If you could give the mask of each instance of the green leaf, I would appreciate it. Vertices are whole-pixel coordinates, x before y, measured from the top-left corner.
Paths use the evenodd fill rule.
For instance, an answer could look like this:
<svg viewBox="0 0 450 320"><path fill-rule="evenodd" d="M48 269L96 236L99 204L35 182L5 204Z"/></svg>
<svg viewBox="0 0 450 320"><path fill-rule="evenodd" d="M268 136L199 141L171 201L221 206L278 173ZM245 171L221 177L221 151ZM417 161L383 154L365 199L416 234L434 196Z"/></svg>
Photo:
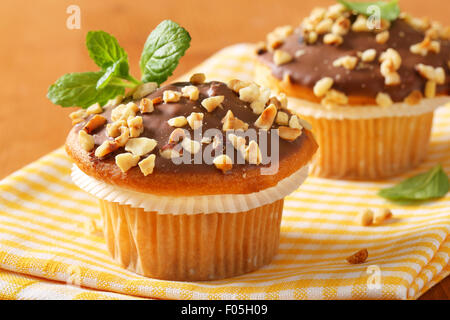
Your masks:
<svg viewBox="0 0 450 320"><path fill-rule="evenodd" d="M445 196L449 190L449 180L447 175L440 164L438 164L429 171L410 178L402 182L391 188L383 189L379 191L378 195L393 201L414 200L428 200Z"/></svg>
<svg viewBox="0 0 450 320"><path fill-rule="evenodd" d="M107 85L106 87L97 90L97 84L99 80L104 74L104 72L85 72L83 73L73 73L67 74L58 79L54 84L49 87L47 97L55 104L65 107L78 106L84 108L86 108L97 102L101 105L106 104L109 100L114 98L119 95L124 94L125 90L123 86L117 85Z"/></svg>
<svg viewBox="0 0 450 320"><path fill-rule="evenodd" d="M86 41L86 45L88 49L89 55L100 68L105 71L116 63L121 59L122 62L117 70L117 74L123 77L128 76L129 72L128 57L126 52L119 44L115 37L103 31L91 31L87 33Z"/></svg>
<svg viewBox="0 0 450 320"><path fill-rule="evenodd" d="M400 8L398 4L398 0L392 0L388 2L383 1L367 2L354 2L342 0L336 0L340 3L349 9L363 15L370 16L374 12L369 10L371 6L377 6L380 10L380 17L385 20L392 21L396 20L400 14Z"/></svg>
<svg viewBox="0 0 450 320"><path fill-rule="evenodd" d="M143 82L156 82L159 84L163 83L172 73L178 64L180 58L184 55L186 50L189 48L191 38L188 32L173 21L165 20L158 25L151 33L147 39L141 56L140 65Z"/></svg>
<svg viewBox="0 0 450 320"><path fill-rule="evenodd" d="M96 85L96 90L101 89L105 87L111 81L114 76L118 75L120 76L121 67L123 66L124 61L121 59L117 61L112 65L106 69L104 74L103 75L98 81Z"/></svg>

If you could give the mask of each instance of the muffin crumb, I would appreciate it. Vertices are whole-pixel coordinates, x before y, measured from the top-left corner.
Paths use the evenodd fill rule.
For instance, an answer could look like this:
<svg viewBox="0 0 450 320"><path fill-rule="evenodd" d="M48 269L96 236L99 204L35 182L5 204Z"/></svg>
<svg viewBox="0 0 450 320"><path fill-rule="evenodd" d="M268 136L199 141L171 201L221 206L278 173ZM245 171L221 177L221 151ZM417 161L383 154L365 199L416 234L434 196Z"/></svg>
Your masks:
<svg viewBox="0 0 450 320"><path fill-rule="evenodd" d="M367 260L368 256L368 250L366 249L361 249L352 255L346 258L347 262L351 264L359 264L363 263Z"/></svg>

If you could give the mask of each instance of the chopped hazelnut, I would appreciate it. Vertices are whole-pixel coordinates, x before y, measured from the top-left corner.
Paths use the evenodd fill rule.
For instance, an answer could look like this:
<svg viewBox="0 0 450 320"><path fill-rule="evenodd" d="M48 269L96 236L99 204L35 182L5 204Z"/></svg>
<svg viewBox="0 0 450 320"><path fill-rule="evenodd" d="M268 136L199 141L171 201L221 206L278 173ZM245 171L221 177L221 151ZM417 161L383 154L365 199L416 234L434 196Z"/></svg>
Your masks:
<svg viewBox="0 0 450 320"><path fill-rule="evenodd" d="M127 122L124 120L119 120L107 125L106 128L107 133L109 137L115 138L121 134L120 129L120 128L124 126L125 127L127 126Z"/></svg>
<svg viewBox="0 0 450 320"><path fill-rule="evenodd" d="M201 84L205 82L206 78L205 74L203 73L194 73L190 78L189 82L193 84Z"/></svg>
<svg viewBox="0 0 450 320"><path fill-rule="evenodd" d="M134 138L138 137L143 133L144 129L143 122L143 118L140 116L136 116L133 118L129 118L127 121L128 126L130 130L130 137Z"/></svg>
<svg viewBox="0 0 450 320"><path fill-rule="evenodd" d="M183 149L192 154L194 154L198 153L201 149L201 145L198 141L192 140L189 138L187 137L182 140L181 144L183 148Z"/></svg>
<svg viewBox="0 0 450 320"><path fill-rule="evenodd" d="M291 117L289 121L289 127L292 128L302 129L303 128L300 123L299 120L299 118L295 115L291 116Z"/></svg>
<svg viewBox="0 0 450 320"><path fill-rule="evenodd" d="M147 98L142 98L140 102L139 108L142 114L154 112L154 108L153 101Z"/></svg>
<svg viewBox="0 0 450 320"><path fill-rule="evenodd" d="M346 7L339 3L332 5L327 8L325 15L326 18L337 19L341 17L343 13L347 10Z"/></svg>
<svg viewBox="0 0 450 320"><path fill-rule="evenodd" d="M180 157L181 155L178 151L173 148L173 146L169 145L167 145L167 147L160 150L160 154L163 158L167 159L171 159Z"/></svg>
<svg viewBox="0 0 450 320"><path fill-rule="evenodd" d="M222 95L218 96L215 96L207 98L204 99L201 103L202 106L209 112L211 112L215 110L224 100L224 96Z"/></svg>
<svg viewBox="0 0 450 320"><path fill-rule="evenodd" d="M281 126L278 128L279 132L279 136L283 139L289 141L293 141L297 139L302 133L302 130L297 128L292 128L285 126Z"/></svg>
<svg viewBox="0 0 450 320"><path fill-rule="evenodd" d="M188 123L187 119L183 116L177 116L179 117L175 117L168 120L168 124L173 127L183 127Z"/></svg>
<svg viewBox="0 0 450 320"><path fill-rule="evenodd" d="M123 173L127 172L128 170L137 165L140 159L141 158L130 153L123 153L121 154L120 154L115 157L116 165L120 168Z"/></svg>
<svg viewBox="0 0 450 320"><path fill-rule="evenodd" d="M393 103L393 102L389 94L385 93L379 92L376 97L376 104L382 107L388 107L392 105Z"/></svg>
<svg viewBox="0 0 450 320"><path fill-rule="evenodd" d="M364 51L363 51L361 55L361 60L364 62L371 62L375 60L376 56L377 53L375 49L368 49Z"/></svg>
<svg viewBox="0 0 450 320"><path fill-rule="evenodd" d="M415 44L410 47L410 51L415 54L422 55L420 56L425 56L430 52L439 53L440 51L440 42L438 41L433 40L428 36L426 36L422 42Z"/></svg>
<svg viewBox="0 0 450 320"><path fill-rule="evenodd" d="M288 125L289 123L289 115L287 113L280 111L278 111L277 116L275 122L279 125Z"/></svg>
<svg viewBox="0 0 450 320"><path fill-rule="evenodd" d="M358 15L357 19L354 22L351 28L355 32L367 32L371 31L368 26L367 20L366 16L362 15Z"/></svg>
<svg viewBox="0 0 450 320"><path fill-rule="evenodd" d="M287 105L288 103L286 94L281 92L282 93L279 93L276 97L280 103L281 105L281 109L287 109Z"/></svg>
<svg viewBox="0 0 450 320"><path fill-rule="evenodd" d="M368 252L367 249L362 249L350 256L345 259L351 264L359 264L363 263L367 260L368 256Z"/></svg>
<svg viewBox="0 0 450 320"><path fill-rule="evenodd" d="M231 158L227 155L223 154L214 158L213 162L217 169L221 170L224 173L232 169L233 162Z"/></svg>
<svg viewBox="0 0 450 320"><path fill-rule="evenodd" d="M374 214L372 210L368 209L363 209L365 210L360 211L357 217L358 224L362 226L367 226L372 225L373 221Z"/></svg>
<svg viewBox="0 0 450 320"><path fill-rule="evenodd" d="M245 158L249 164L253 164L258 165L261 163L262 159L262 155L259 147L256 141L252 140L251 142L250 140L248 147L245 148Z"/></svg>
<svg viewBox="0 0 450 320"><path fill-rule="evenodd" d="M163 93L163 99L164 103L174 102L178 102L179 101L181 97L181 93L177 91L169 90L165 90Z"/></svg>
<svg viewBox="0 0 450 320"><path fill-rule="evenodd" d="M138 163L140 169L144 176L146 176L153 173L153 170L155 165L155 161L156 157L155 154L152 154L147 157L147 158L143 160Z"/></svg>
<svg viewBox="0 0 450 320"><path fill-rule="evenodd" d="M264 110L266 105L264 102L257 100L252 102L251 102L250 106L253 112L253 113L257 114L261 114Z"/></svg>
<svg viewBox="0 0 450 320"><path fill-rule="evenodd" d="M142 98L154 92L158 88L158 84L155 82L149 82L147 83L142 84L134 91L133 95L133 99L137 100Z"/></svg>
<svg viewBox="0 0 450 320"><path fill-rule="evenodd" d="M318 97L322 97L329 91L332 86L334 82L334 80L333 79L329 77L324 77L326 78L323 78L317 82L316 83L313 89L314 94Z"/></svg>
<svg viewBox="0 0 450 320"><path fill-rule="evenodd" d="M70 114L69 116L72 121L72 125L74 125L83 121L87 115L86 112L86 110L81 109L71 113Z"/></svg>
<svg viewBox="0 0 450 320"><path fill-rule="evenodd" d="M308 130L312 130L312 126L308 121L303 119L299 117L297 117L299 122L302 127Z"/></svg>
<svg viewBox="0 0 450 320"><path fill-rule="evenodd" d="M142 156L149 153L155 148L157 144L156 140L144 137L140 138L137 138L129 139L125 146L125 150L132 153L134 155L138 156Z"/></svg>
<svg viewBox="0 0 450 320"><path fill-rule="evenodd" d="M392 213L390 209L386 208L383 208L375 211L373 223L376 225L378 225L391 218L392 218Z"/></svg>
<svg viewBox="0 0 450 320"><path fill-rule="evenodd" d="M154 106L162 102L163 101L162 97L155 97L157 98L153 98L152 101L152 102Z"/></svg>
<svg viewBox="0 0 450 320"><path fill-rule="evenodd" d="M173 131L172 132L169 137L169 144L173 143L177 143L185 138L186 138L186 134L184 130L180 128L178 128Z"/></svg>
<svg viewBox="0 0 450 320"><path fill-rule="evenodd" d="M274 51L273 59L275 64L278 65L280 65L288 63L292 61L293 59L292 55L285 51L278 49Z"/></svg>
<svg viewBox="0 0 450 320"><path fill-rule="evenodd" d="M253 83L248 81L243 81L236 79L232 79L232 80L228 82L228 87L232 90L237 93L243 88L250 86Z"/></svg>
<svg viewBox="0 0 450 320"><path fill-rule="evenodd" d="M83 130L80 130L78 136L80 145L85 151L90 152L94 149L95 144L94 139L94 137L90 135Z"/></svg>
<svg viewBox="0 0 450 320"><path fill-rule="evenodd" d="M193 101L194 101L198 100L199 96L199 91L197 87L195 86L193 86L189 85L191 86L186 86L181 89L182 93L183 96L188 98Z"/></svg>
<svg viewBox="0 0 450 320"><path fill-rule="evenodd" d="M329 106L344 105L348 104L348 97L343 93L339 91L335 90L331 89L333 90L328 90L325 96L321 101L321 104L325 106Z"/></svg>
<svg viewBox="0 0 450 320"><path fill-rule="evenodd" d="M103 126L107 121L108 120L104 117L100 115L94 115L83 128L84 131L86 131L86 133L90 134L97 129Z"/></svg>
<svg viewBox="0 0 450 320"><path fill-rule="evenodd" d="M111 113L111 120L114 122L120 120L127 120L131 117L135 117L137 112L139 111L139 108L135 103L131 102L127 104L121 104L114 108Z"/></svg>
<svg viewBox="0 0 450 320"><path fill-rule="evenodd" d="M319 35L321 34L330 33L333 26L333 20L329 18L327 18L319 22L315 28L315 33L316 31Z"/></svg>
<svg viewBox="0 0 450 320"><path fill-rule="evenodd" d="M282 26L278 27L267 35L266 39L269 47L269 49L275 49L279 47L289 35L291 35L294 31L292 26L286 25L287 26Z"/></svg>
<svg viewBox="0 0 450 320"><path fill-rule="evenodd" d="M277 109L275 105L272 104L268 106L258 118L255 123L255 126L261 129L270 129L274 121L277 114Z"/></svg>
<svg viewBox="0 0 450 320"><path fill-rule="evenodd" d="M323 41L325 44L334 45L339 45L343 43L343 39L342 36L336 34L328 33L323 37Z"/></svg>
<svg viewBox="0 0 450 320"><path fill-rule="evenodd" d="M334 23L331 30L332 33L335 34L342 36L347 34L349 32L351 25L351 23L349 19L344 17L339 17Z"/></svg>
<svg viewBox="0 0 450 320"><path fill-rule="evenodd" d="M391 61L392 63L393 70L389 70L391 71L394 71L399 69L401 65L402 61L400 54L394 49L390 48L388 49L380 55L380 62L382 62Z"/></svg>
<svg viewBox="0 0 450 320"><path fill-rule="evenodd" d="M389 31L386 30L386 31L381 32L377 34L375 38L377 43L381 44L385 44L389 39L390 35Z"/></svg>
<svg viewBox="0 0 450 320"><path fill-rule="evenodd" d="M398 85L402 82L399 75L396 71L401 67L402 60L399 54L395 49L389 48L384 52L380 55L380 59L381 64L380 69L381 74L385 77L385 84L389 86L392 85Z"/></svg>
<svg viewBox="0 0 450 320"><path fill-rule="evenodd" d="M429 80L426 82L425 91L425 97L428 98L434 98L436 95L436 82L434 81Z"/></svg>
<svg viewBox="0 0 450 320"><path fill-rule="evenodd" d="M252 83L250 85L240 89L239 92L239 96L240 100L247 102L252 102L258 100L260 93L259 87L256 84Z"/></svg>
<svg viewBox="0 0 450 320"><path fill-rule="evenodd" d="M98 114L102 113L103 112L103 108L101 107L99 103L96 103L87 108L86 113L87 115Z"/></svg>
<svg viewBox="0 0 450 320"><path fill-rule="evenodd" d="M431 66L422 64L418 64L417 66L416 64L416 69L422 77L423 77L428 80L434 81L438 84L444 84L445 82L445 72L443 68L441 67L435 68Z"/></svg>
<svg viewBox="0 0 450 320"><path fill-rule="evenodd" d="M200 113L192 112L187 118L188 123L190 127L194 130L202 127L203 123L204 114L202 113Z"/></svg>
<svg viewBox="0 0 450 320"><path fill-rule="evenodd" d="M344 56L337 59L333 62L333 66L336 67L344 67L345 69L352 70L355 68L358 62L358 58L357 57L349 56Z"/></svg>
<svg viewBox="0 0 450 320"><path fill-rule="evenodd" d="M234 116L234 115L231 110L228 110L227 114L225 116L222 120L223 126L222 130L224 131L233 130L244 130L244 131L248 129L248 124L247 124L241 120Z"/></svg>
<svg viewBox="0 0 450 320"><path fill-rule="evenodd" d="M121 134L117 137L116 137L114 141L117 145L118 147L122 147L125 146L128 141L130 137L130 129L124 126L123 126L119 128Z"/></svg>
<svg viewBox="0 0 450 320"><path fill-rule="evenodd" d="M422 93L420 91L416 90L414 90L404 99L404 103L405 102L410 105L415 105L419 103L423 97Z"/></svg>
<svg viewBox="0 0 450 320"><path fill-rule="evenodd" d="M318 39L318 34L314 31L310 31L306 33L305 32L304 37L305 41L309 44L314 44Z"/></svg>
<svg viewBox="0 0 450 320"><path fill-rule="evenodd" d="M116 151L119 147L119 146L115 141L107 140L106 140L97 148L95 152L95 156L98 158L101 158L107 155L112 152Z"/></svg>
<svg viewBox="0 0 450 320"><path fill-rule="evenodd" d="M228 138L235 149L241 153L242 157L246 158L245 157L245 153L246 141L244 137L229 133Z"/></svg>
<svg viewBox="0 0 450 320"><path fill-rule="evenodd" d="M213 140L209 137L202 137L201 142L203 144L210 144L212 141Z"/></svg>

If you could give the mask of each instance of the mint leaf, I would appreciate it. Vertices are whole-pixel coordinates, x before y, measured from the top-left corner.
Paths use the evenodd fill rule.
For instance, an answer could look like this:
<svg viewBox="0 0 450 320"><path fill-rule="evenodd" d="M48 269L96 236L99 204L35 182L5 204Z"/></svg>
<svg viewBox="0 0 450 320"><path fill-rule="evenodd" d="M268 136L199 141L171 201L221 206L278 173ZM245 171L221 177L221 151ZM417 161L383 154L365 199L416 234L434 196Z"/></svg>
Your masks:
<svg viewBox="0 0 450 320"><path fill-rule="evenodd" d="M400 8L398 4L398 0L392 0L388 2L383 1L367 2L353 2L342 0L336 0L340 3L349 9L364 15L369 16L374 13L369 10L370 6L377 6L380 10L380 18L390 21L396 20L400 14Z"/></svg>
<svg viewBox="0 0 450 320"><path fill-rule="evenodd" d="M126 78L129 74L128 56L126 52L119 44L115 37L103 31L89 31L86 37L86 45L90 56L101 69L105 71L116 63L121 60L120 68L117 67L116 74Z"/></svg>
<svg viewBox="0 0 450 320"><path fill-rule="evenodd" d="M449 180L447 175L440 164L438 164L429 171L410 178L402 182L391 188L383 189L379 191L378 195L393 201L412 200L427 200L435 198L439 198L445 196L449 190Z"/></svg>
<svg viewBox="0 0 450 320"><path fill-rule="evenodd" d="M78 106L84 108L86 108L97 102L101 105L106 104L109 100L114 98L119 95L124 94L125 90L123 86L117 85L109 85L101 89L96 88L99 80L104 76L104 72L86 72L82 73L73 73L67 74L58 79L54 84L49 87L47 97L55 104L64 107Z"/></svg>
<svg viewBox="0 0 450 320"><path fill-rule="evenodd" d="M112 79L115 75L120 75L121 66L123 66L123 62L122 58L106 69L105 73L103 75L98 81L96 85L96 89L101 89L105 87Z"/></svg>
<svg viewBox="0 0 450 320"><path fill-rule="evenodd" d="M182 56L189 47L191 38L188 32L173 21L165 20L158 25L151 33L147 39L140 60L140 66L142 74L142 82L156 82L159 84L163 83L173 72Z"/></svg>

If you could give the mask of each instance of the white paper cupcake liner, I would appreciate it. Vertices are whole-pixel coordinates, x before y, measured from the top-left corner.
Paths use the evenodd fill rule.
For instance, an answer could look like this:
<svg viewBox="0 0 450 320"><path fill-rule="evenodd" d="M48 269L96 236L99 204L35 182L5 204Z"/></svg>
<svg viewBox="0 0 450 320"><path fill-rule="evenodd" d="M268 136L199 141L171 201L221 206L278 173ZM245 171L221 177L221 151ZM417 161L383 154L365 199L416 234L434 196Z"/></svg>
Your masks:
<svg viewBox="0 0 450 320"><path fill-rule="evenodd" d="M122 205L128 205L134 208L141 208L148 212L157 212L160 214L184 214L233 213L247 211L280 200L294 191L304 182L308 174L309 165L303 167L288 177L282 180L275 186L258 192L247 194L229 194L215 195L193 196L161 196L138 192L112 185L88 176L75 165L73 165L72 172L72 179L75 184L83 190L100 199L121 204Z"/></svg>
<svg viewBox="0 0 450 320"><path fill-rule="evenodd" d="M290 109L299 114L305 116L310 116L315 118L338 119L338 120L349 119L357 120L390 117L395 117L416 116L431 112L443 105L450 102L450 97L446 96L439 97L423 99L416 105L410 105L406 103L394 103L391 107L369 106L338 106L329 108L320 104L301 99L290 97L288 97Z"/></svg>

